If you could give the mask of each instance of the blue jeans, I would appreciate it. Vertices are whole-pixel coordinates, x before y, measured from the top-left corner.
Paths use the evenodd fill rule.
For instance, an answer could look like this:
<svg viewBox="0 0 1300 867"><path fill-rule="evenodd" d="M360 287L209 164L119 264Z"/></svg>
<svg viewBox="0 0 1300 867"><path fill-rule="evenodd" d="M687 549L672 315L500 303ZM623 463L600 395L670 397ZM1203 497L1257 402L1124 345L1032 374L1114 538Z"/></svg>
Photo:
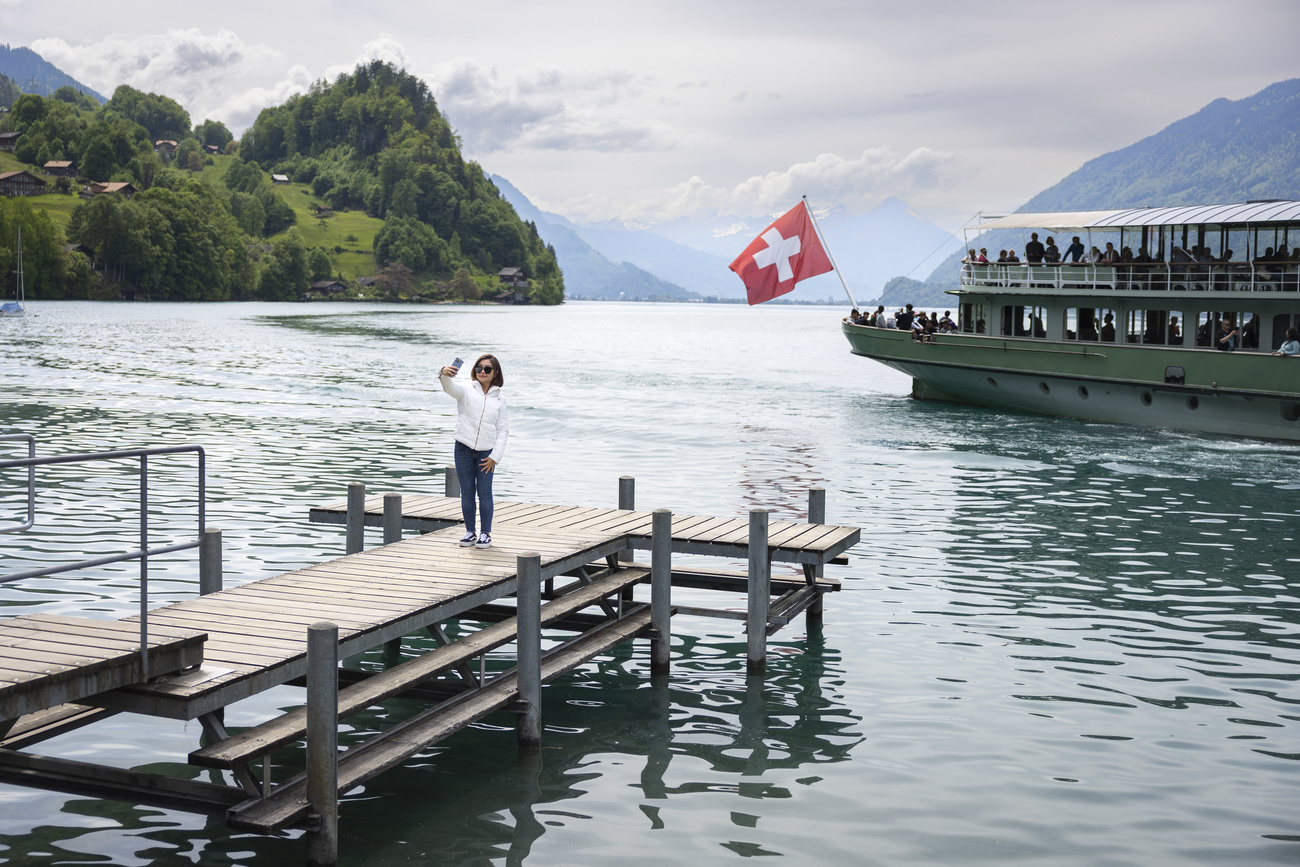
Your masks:
<svg viewBox="0 0 1300 867"><path fill-rule="evenodd" d="M454 452L455 466L460 487L462 514L467 532L475 533L475 499L477 495L479 509L481 516L482 532L490 534L493 511L492 487L493 473L484 472L481 468L481 461L490 456L492 450L475 450L456 440Z"/></svg>

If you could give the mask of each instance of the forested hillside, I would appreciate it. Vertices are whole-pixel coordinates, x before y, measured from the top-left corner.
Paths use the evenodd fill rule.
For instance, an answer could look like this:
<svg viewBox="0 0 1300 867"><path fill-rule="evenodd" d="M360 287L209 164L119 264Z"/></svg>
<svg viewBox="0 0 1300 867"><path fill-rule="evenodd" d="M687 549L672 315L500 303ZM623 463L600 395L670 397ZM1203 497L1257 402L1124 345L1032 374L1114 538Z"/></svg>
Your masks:
<svg viewBox="0 0 1300 867"><path fill-rule="evenodd" d="M0 74L0 107L9 108L13 103L22 93L14 81L6 75Z"/></svg>
<svg viewBox="0 0 1300 867"><path fill-rule="evenodd" d="M154 300L294 300L305 295L311 282L344 277L341 257L381 265L375 297L418 299L475 298L498 289L497 271L520 266L530 281L526 299L533 303L561 303L565 286L553 252L501 197L476 164L464 162L456 141L423 82L386 64L373 63L262 113L240 147L223 124L209 119L191 129L189 114L171 98L121 86L103 107L67 86L48 98L24 93L0 122L0 130L21 132L12 157L0 153L0 172L18 166L40 176L47 161L74 161L76 178L43 177L52 193L22 202L0 202L0 263L13 253L13 226L23 224L30 298L115 297L123 289ZM380 228L357 231L373 249L358 249L354 235L325 243L327 220L316 209L325 203L358 213L336 219ZM135 195L104 193L79 201L92 182L130 183ZM271 171L298 179L291 206L283 198L292 188L272 185ZM93 258L60 249L65 240L82 246ZM294 223L311 218L300 234Z"/></svg>
<svg viewBox="0 0 1300 867"><path fill-rule="evenodd" d="M332 84L320 83L281 106L264 110L240 141L241 158L304 185L335 209L361 209L385 221L374 242L378 264L401 263L417 277L446 274L464 266L487 275L506 267L522 267L531 283L529 300L535 303L559 303L563 298L563 279L553 250L540 239L534 224L523 222L476 163L464 161L454 134L423 81L378 60L341 76Z"/></svg>

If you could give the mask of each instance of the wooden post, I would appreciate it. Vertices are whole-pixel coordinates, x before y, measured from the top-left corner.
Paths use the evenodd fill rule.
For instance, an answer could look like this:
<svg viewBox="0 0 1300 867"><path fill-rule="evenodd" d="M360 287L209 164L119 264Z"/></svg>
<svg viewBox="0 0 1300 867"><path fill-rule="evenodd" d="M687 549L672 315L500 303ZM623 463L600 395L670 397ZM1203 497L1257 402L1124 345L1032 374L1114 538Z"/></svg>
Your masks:
<svg viewBox="0 0 1300 867"><path fill-rule="evenodd" d="M652 513L651 566L651 621L654 632L651 641L651 674L660 674L668 672L670 667L671 623L671 522L672 512L666 509L657 509Z"/></svg>
<svg viewBox="0 0 1300 867"><path fill-rule="evenodd" d="M200 539L199 570L199 594L204 595L220 591L223 587L221 529L206 527Z"/></svg>
<svg viewBox="0 0 1300 867"><path fill-rule="evenodd" d="M635 506L635 480L633 476L624 475L619 478L618 491L618 510L633 510ZM630 547L618 553L619 562L632 562L634 558L633 551Z"/></svg>
<svg viewBox="0 0 1300 867"><path fill-rule="evenodd" d="M826 524L826 492L825 488L818 486L809 489L808 502L808 523L813 524ZM823 598L820 594L816 600L806 608L806 622L812 622L821 620L823 616ZM821 578L824 573L824 566L819 565L814 568L814 574L816 578Z"/></svg>
<svg viewBox="0 0 1300 867"><path fill-rule="evenodd" d="M383 544L388 545L402 540L402 495L395 493L385 493L383 500ZM400 662L401 650L401 638L396 638L384 643L385 667L392 667Z"/></svg>
<svg viewBox="0 0 1300 867"><path fill-rule="evenodd" d="M365 484L360 482L350 482L348 486L346 520L346 554L360 553L364 547L365 493Z"/></svg>
<svg viewBox="0 0 1300 867"><path fill-rule="evenodd" d="M454 466L444 466L444 497L459 499L460 495L459 479Z"/></svg>
<svg viewBox="0 0 1300 867"><path fill-rule="evenodd" d="M747 674L760 675L765 673L766 655L766 640L770 599L770 561L768 547L768 511L759 509L749 511L748 558Z"/></svg>
<svg viewBox="0 0 1300 867"><path fill-rule="evenodd" d="M316 817L315 827L307 833L307 862L310 867L334 867L338 861L338 784L337 780L338 710L338 626L328 622L318 622L308 627L307 718L307 796Z"/></svg>
<svg viewBox="0 0 1300 867"><path fill-rule="evenodd" d="M541 643L540 604L540 557L538 553L529 552L517 556L517 638L517 671L519 698L524 707L517 719L517 738L519 746L525 750L540 747L541 731L541 689L540 666Z"/></svg>

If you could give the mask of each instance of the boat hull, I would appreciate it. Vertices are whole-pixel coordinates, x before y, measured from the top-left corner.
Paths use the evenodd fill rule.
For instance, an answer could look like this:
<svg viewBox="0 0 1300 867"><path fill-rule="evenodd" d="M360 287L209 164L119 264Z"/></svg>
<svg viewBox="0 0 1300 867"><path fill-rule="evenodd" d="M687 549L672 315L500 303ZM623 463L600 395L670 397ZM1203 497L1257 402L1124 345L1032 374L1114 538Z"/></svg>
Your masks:
<svg viewBox="0 0 1300 867"><path fill-rule="evenodd" d="M844 332L855 354L871 358L913 377L913 397L1088 420L1300 442L1300 359L1277 358L1263 353L1220 353L1212 350L1132 346L1082 346L1077 343L1025 340L963 334L935 335L933 343L916 343L909 332L844 325Z"/></svg>

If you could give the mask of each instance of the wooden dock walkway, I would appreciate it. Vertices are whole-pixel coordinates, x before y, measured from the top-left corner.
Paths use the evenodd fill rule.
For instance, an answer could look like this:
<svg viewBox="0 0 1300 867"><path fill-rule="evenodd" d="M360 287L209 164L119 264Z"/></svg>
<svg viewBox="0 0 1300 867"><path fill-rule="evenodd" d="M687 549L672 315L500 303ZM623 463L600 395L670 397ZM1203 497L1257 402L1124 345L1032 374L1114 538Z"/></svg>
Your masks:
<svg viewBox="0 0 1300 867"><path fill-rule="evenodd" d="M318 703L299 708L237 733L224 729L223 708L280 684L318 683L323 670L335 684L326 716L330 724L398 695L426 702L428 708L334 757L328 790L336 797L484 716L504 709L519 713L521 745L528 725L540 737L540 685L638 635L652 638L652 668L667 670L671 585L747 592L750 651L803 610L819 614L821 597L840 586L820 573L859 540L859 529L815 523L771 522L758 511L746 519L513 502L498 502L490 549L462 548L459 498L369 496L356 489L347 500L310 509L311 521L348 524L350 555L151 610L147 619L163 675L141 683L137 647L121 636L139 635L135 617L108 623L35 616L0 622L0 781L157 806L224 815L232 828L269 833L292 825L321 832L320 777L307 772L279 781L270 780L270 754L310 740L311 718L321 719ZM215 784L29 754L30 745L118 711L201 722L207 741L190 753L191 764L228 772L235 785ZM382 671L324 668L309 656L309 628L318 634L327 620L337 658L383 647L391 664ZM80 689L29 689L6 705L6 689L17 697L18 671L34 676L38 658L50 654L82 678ZM685 567L671 559L677 553L749 558L748 571ZM85 645L116 645L128 661L107 674L106 663L73 651L70 635ZM439 645L404 661L394 652L403 638L420 633ZM514 643L519 663L509 670L486 670L487 654ZM382 526L387 544L362 551L361 526ZM486 624L453 642L442 628L448 622ZM802 574L771 581L772 561L800 565ZM577 632L572 640L541 643L541 628ZM684 613L737 617L732 610L677 607ZM651 564L630 563L633 549L651 550ZM651 601L637 601L635 587L650 582ZM402 539L399 527L421 534Z"/></svg>

